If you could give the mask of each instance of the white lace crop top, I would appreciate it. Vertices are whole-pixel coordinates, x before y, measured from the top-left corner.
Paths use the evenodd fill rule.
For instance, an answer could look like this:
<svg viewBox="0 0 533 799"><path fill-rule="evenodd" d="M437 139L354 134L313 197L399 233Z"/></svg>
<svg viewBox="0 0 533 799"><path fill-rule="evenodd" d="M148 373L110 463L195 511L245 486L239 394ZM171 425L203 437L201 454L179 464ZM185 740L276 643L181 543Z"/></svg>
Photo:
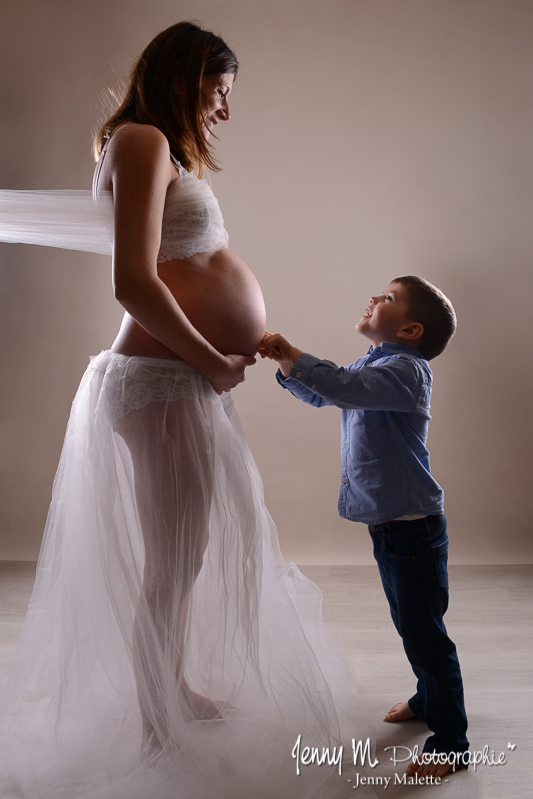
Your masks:
<svg viewBox="0 0 533 799"><path fill-rule="evenodd" d="M161 244L157 259L158 264L175 259L184 259L194 254L211 251L215 251L228 247L229 235L225 229L221 210L210 186L205 179L201 179L190 173L171 155L172 160L179 172L179 179L169 187L166 197L162 222ZM93 180L93 195L95 199L101 168L110 139L108 139L102 150Z"/></svg>
<svg viewBox="0 0 533 799"><path fill-rule="evenodd" d="M206 180L202 179L188 172L173 158L179 172L179 180L168 188L166 197L162 223L161 245L157 259L158 263L178 258L183 259L197 253L219 250L228 247L229 237L225 228L219 204Z"/></svg>

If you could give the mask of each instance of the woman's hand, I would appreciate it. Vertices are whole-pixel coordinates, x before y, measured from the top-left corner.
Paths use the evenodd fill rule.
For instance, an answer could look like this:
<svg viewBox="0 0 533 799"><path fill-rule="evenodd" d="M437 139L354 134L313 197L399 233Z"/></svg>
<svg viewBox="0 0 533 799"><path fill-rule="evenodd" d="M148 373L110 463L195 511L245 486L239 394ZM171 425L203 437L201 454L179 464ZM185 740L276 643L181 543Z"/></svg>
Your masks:
<svg viewBox="0 0 533 799"><path fill-rule="evenodd" d="M219 394L230 390L245 380L245 368L246 368L256 363L256 359L251 356L231 354L223 357L225 364L214 374L210 374L206 375L215 391Z"/></svg>
<svg viewBox="0 0 533 799"><path fill-rule="evenodd" d="M271 334L266 331L258 351L262 358L266 357L277 362L280 369L284 377L289 377L293 366L296 361L302 354L303 351L295 347L286 339L280 334Z"/></svg>

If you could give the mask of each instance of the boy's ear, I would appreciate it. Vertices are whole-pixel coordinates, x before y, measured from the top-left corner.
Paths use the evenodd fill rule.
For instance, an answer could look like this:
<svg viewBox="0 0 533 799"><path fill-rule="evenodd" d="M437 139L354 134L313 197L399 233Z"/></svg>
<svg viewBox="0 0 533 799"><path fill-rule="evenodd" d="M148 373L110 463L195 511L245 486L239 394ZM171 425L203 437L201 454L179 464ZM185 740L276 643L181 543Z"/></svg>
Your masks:
<svg viewBox="0 0 533 799"><path fill-rule="evenodd" d="M422 324L418 322L413 322L405 325L397 334L397 338L402 338L409 341L413 343L420 339L424 332L424 328Z"/></svg>

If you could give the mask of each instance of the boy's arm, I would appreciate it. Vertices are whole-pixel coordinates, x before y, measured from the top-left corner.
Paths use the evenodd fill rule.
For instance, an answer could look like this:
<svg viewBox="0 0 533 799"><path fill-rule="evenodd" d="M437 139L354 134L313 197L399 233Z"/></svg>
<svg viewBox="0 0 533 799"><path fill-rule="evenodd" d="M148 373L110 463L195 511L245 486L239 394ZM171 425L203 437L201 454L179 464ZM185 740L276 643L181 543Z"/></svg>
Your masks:
<svg viewBox="0 0 533 799"><path fill-rule="evenodd" d="M392 355L381 365L344 368L326 360L321 360L307 353L303 353L296 361L291 371L291 377L309 389L328 403L344 409L378 410L404 412L420 412L428 416L429 402L431 390L431 372L414 358Z"/></svg>
<svg viewBox="0 0 533 799"><path fill-rule="evenodd" d="M266 332L258 351L262 358L266 357L277 362L279 367L276 376L277 381L283 388L287 389L296 397L307 404L317 407L330 406L332 403L315 394L312 390L302 384L292 375L293 365L303 352L299 349L292 346L289 341L279 334L271 334Z"/></svg>
<svg viewBox="0 0 533 799"><path fill-rule="evenodd" d="M289 390L291 394L305 403L314 407L321 407L330 406L334 404L315 393L309 388L299 382L297 378L290 376L285 378L281 370L279 368L276 374L277 382L284 388Z"/></svg>
<svg viewBox="0 0 533 799"><path fill-rule="evenodd" d="M383 359L381 365L353 365L349 368L339 367L332 362L319 359L294 347L279 334L273 335L266 333L259 351L262 357L268 357L278 362L283 376L289 376L286 382L278 377L278 381L300 399L315 406L332 405L344 409L376 410L404 412L418 412L429 417L429 403L431 391L431 370L415 355L411 357L393 354ZM290 385L284 385L290 380Z"/></svg>

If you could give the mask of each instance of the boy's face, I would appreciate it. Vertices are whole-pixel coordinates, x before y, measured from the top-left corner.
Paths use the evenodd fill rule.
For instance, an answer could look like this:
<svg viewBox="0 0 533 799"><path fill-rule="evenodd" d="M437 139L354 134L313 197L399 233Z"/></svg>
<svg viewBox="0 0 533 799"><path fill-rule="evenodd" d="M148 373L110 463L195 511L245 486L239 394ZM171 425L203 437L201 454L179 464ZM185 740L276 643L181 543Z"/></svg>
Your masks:
<svg viewBox="0 0 533 799"><path fill-rule="evenodd" d="M391 283L383 294L370 297L365 313L357 323L355 329L370 340L373 346L380 346L383 342L409 344L402 332L409 327L413 320L409 310L407 289L402 283Z"/></svg>

